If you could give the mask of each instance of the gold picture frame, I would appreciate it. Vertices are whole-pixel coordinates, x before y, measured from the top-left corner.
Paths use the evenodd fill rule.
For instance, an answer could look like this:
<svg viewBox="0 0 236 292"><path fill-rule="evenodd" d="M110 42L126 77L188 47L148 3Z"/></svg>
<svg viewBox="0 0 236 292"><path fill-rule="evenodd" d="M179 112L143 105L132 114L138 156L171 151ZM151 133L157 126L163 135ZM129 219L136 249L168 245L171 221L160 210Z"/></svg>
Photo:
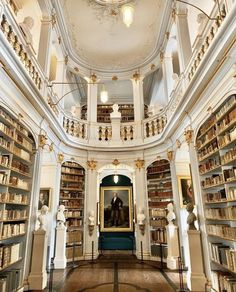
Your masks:
<svg viewBox="0 0 236 292"><path fill-rule="evenodd" d="M192 203L195 204L194 199L194 193L191 176L178 176L178 186L180 201L180 205L181 207L185 207L188 203Z"/></svg>
<svg viewBox="0 0 236 292"><path fill-rule="evenodd" d="M132 187L127 186L121 187L101 187L101 192L100 196L101 200L100 209L100 214L101 232L128 232L133 231L132 216L133 216L132 193ZM116 208L113 202L114 193L118 194L117 195Z"/></svg>
<svg viewBox="0 0 236 292"><path fill-rule="evenodd" d="M49 209L50 211L51 207L51 199L52 189L50 188L40 188L39 198L38 203L38 211L40 211L43 205L46 205Z"/></svg>

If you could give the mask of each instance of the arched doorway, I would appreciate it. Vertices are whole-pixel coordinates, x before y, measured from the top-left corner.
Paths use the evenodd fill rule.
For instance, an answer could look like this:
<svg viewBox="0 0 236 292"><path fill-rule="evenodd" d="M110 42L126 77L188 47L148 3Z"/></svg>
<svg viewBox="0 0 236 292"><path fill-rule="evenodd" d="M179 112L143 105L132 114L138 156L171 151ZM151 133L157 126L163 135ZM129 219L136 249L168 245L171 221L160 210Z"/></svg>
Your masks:
<svg viewBox="0 0 236 292"><path fill-rule="evenodd" d="M108 175L103 178L100 183L100 193L99 197L100 203L100 217L99 240L99 248L101 251L106 250L135 250L134 230L133 215L133 183L129 177L121 174L117 175L118 181L114 180L115 173L111 175Z"/></svg>

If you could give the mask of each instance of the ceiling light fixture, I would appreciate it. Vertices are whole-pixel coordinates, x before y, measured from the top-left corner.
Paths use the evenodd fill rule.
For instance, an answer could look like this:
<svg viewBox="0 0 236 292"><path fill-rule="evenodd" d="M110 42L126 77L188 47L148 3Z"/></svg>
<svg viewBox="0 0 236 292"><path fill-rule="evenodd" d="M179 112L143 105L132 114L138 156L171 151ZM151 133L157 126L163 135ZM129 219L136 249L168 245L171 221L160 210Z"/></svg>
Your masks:
<svg viewBox="0 0 236 292"><path fill-rule="evenodd" d="M116 172L113 177L113 180L115 184L117 184L119 180L119 177Z"/></svg>
<svg viewBox="0 0 236 292"><path fill-rule="evenodd" d="M103 87L100 93L100 98L102 103L106 103L108 100L108 91L106 90L104 84Z"/></svg>
<svg viewBox="0 0 236 292"><path fill-rule="evenodd" d="M123 22L127 27L131 27L129 26L133 23L134 17L134 2L137 0L95 0L95 1L98 5L103 6L106 11L103 15L116 16L120 14L121 14ZM90 2L91 4L91 0L87 0ZM132 1L132 5L131 3Z"/></svg>

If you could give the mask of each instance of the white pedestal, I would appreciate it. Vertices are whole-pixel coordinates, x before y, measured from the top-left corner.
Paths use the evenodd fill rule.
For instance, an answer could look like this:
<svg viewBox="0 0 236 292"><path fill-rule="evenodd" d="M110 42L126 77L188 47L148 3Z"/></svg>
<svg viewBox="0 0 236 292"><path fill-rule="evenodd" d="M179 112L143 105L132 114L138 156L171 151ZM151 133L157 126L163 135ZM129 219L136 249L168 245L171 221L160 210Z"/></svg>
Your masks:
<svg viewBox="0 0 236 292"><path fill-rule="evenodd" d="M33 232L33 245L32 258L31 271L28 278L29 285L29 289L32 290L42 290L46 287L47 283L46 263L47 253L47 238L46 231L41 229L38 230Z"/></svg>
<svg viewBox="0 0 236 292"><path fill-rule="evenodd" d="M54 265L55 269L65 269L67 261L66 256L66 228L63 224L56 227L56 248L55 252Z"/></svg>
<svg viewBox="0 0 236 292"><path fill-rule="evenodd" d="M174 223L170 223L166 226L167 238L168 253L167 260L167 268L174 270L178 269L178 265L179 249L178 231L178 227L173 224Z"/></svg>
<svg viewBox="0 0 236 292"><path fill-rule="evenodd" d="M114 115L112 112L110 115L111 119L112 133L112 141L120 141L120 129L121 119L121 115L122 114L118 113L120 115Z"/></svg>
<svg viewBox="0 0 236 292"><path fill-rule="evenodd" d="M188 233L189 246L190 264L190 270L188 271L187 278L187 282L188 288L192 291L205 291L206 278L204 272L203 262L202 251L201 243L200 232L199 230L189 230Z"/></svg>

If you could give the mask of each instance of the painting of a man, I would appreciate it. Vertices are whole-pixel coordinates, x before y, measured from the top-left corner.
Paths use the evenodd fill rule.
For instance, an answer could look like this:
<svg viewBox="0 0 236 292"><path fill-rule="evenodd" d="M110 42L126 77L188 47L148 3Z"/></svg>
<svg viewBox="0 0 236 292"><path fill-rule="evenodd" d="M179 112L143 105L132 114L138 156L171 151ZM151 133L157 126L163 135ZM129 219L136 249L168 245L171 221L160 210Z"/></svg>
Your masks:
<svg viewBox="0 0 236 292"><path fill-rule="evenodd" d="M132 231L132 187L101 187L101 213L100 211L101 219L101 231Z"/></svg>
<svg viewBox="0 0 236 292"><path fill-rule="evenodd" d="M45 205L48 207L50 207L50 189L40 189L39 199L38 204L38 210L41 210L42 206Z"/></svg>

